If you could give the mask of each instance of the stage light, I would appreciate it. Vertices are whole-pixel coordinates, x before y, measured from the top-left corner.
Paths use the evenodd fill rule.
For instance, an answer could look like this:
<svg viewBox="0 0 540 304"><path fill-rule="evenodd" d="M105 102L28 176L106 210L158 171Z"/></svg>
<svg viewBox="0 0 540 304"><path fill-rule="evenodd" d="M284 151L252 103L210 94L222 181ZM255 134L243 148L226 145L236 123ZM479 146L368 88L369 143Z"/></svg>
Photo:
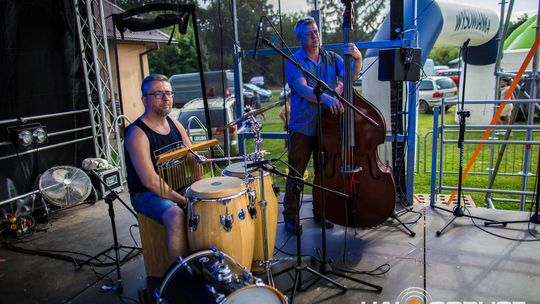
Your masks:
<svg viewBox="0 0 540 304"><path fill-rule="evenodd" d="M17 135L18 141L19 146L26 147L30 146L32 144L33 140L32 134L28 130L24 129L24 130L17 131Z"/></svg>
<svg viewBox="0 0 540 304"><path fill-rule="evenodd" d="M39 127L35 129L34 129L32 133L33 138L35 143L40 144L44 143L47 139L47 134L44 128L43 127Z"/></svg>
<svg viewBox="0 0 540 304"><path fill-rule="evenodd" d="M28 124L17 126L7 128L8 132L11 136L12 143L19 149L27 149L34 146L39 145L46 143L47 139L47 131L45 126L42 126L38 123L31 123L33 124Z"/></svg>

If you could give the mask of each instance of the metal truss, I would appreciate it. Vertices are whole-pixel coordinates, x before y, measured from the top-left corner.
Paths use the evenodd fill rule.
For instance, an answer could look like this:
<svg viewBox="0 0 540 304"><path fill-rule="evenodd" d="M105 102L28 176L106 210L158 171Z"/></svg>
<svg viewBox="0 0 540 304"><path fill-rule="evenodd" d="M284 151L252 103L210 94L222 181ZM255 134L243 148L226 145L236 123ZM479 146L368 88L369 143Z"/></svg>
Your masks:
<svg viewBox="0 0 540 304"><path fill-rule="evenodd" d="M123 153L118 125L114 123L117 116L116 103L109 52L103 5L102 0L74 0L75 10L85 82L89 107L96 157L106 159L111 165L123 169ZM122 180L126 175L122 174Z"/></svg>

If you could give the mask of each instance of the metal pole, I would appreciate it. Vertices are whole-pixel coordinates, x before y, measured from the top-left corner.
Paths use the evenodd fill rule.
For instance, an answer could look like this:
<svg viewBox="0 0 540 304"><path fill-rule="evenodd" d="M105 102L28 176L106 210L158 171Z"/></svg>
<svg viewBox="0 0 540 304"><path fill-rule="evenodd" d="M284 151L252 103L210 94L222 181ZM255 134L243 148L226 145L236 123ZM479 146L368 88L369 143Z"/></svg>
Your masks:
<svg viewBox="0 0 540 304"><path fill-rule="evenodd" d="M238 31L238 27L237 20L238 22L237 7L237 0L232 0L232 10L233 40L233 49L234 75L235 93L236 103L235 110L237 114L237 117L239 117L243 114L244 104L244 100L242 92L243 88L242 73L242 59L240 54L241 50L239 39ZM240 155L245 155L246 151L245 142L246 137L242 134L239 134L239 151Z"/></svg>
<svg viewBox="0 0 540 304"><path fill-rule="evenodd" d="M530 79L531 83L531 95L532 99L537 99L537 85L538 77L537 73L538 63L538 49L535 53L532 60L532 71ZM526 191L527 187L529 172L529 167L531 160L531 146L526 144L525 148L523 170L522 191ZM533 105L529 105L528 110L528 124L533 126L534 122L534 116L535 108ZM524 211L526 208L526 196L522 194L520 204L520 210ZM531 141L533 137L533 133L530 129L526 131L526 140ZM540 29L540 19L537 17L536 32L536 37L538 36ZM540 1L538 4L538 10L540 13Z"/></svg>
<svg viewBox="0 0 540 304"><path fill-rule="evenodd" d="M433 109L433 128L432 151L432 158L431 156L432 162L431 180L430 201L430 205L432 208L435 204L436 189L436 176L437 172L436 168L437 164L437 149L438 127L438 117L439 107L435 106ZM442 171L441 174L442 176Z"/></svg>

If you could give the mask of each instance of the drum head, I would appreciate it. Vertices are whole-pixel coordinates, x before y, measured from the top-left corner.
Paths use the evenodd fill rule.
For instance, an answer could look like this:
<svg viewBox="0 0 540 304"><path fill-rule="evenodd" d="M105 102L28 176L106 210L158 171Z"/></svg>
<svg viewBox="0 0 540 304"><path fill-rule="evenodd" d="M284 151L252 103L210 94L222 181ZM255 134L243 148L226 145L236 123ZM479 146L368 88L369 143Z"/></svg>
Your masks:
<svg viewBox="0 0 540 304"><path fill-rule="evenodd" d="M285 298L279 291L269 286L250 285L243 288L237 290L227 297L226 303L229 304L258 303L265 304L282 304L286 303Z"/></svg>
<svg viewBox="0 0 540 304"><path fill-rule="evenodd" d="M245 170L244 162L237 162L239 163L234 163L227 166L223 172L223 175L228 176L232 176L240 178L244 178L246 171L253 176L257 176L259 175L259 171L255 168L249 168ZM245 163L247 164L251 164L253 162L249 161Z"/></svg>
<svg viewBox="0 0 540 304"><path fill-rule="evenodd" d="M242 180L235 177L223 176L221 177L215 177L203 179L196 182L191 185L186 192L187 195L192 197L207 198L219 198L234 195L239 193L247 187Z"/></svg>

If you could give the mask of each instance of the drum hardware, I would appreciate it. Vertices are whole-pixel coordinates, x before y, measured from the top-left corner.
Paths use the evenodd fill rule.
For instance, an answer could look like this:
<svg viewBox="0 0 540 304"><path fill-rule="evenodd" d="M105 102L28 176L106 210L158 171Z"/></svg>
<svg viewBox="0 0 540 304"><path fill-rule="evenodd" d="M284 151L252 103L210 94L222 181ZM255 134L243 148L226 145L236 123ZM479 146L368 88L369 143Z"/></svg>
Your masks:
<svg viewBox="0 0 540 304"><path fill-rule="evenodd" d="M207 285L208 290L211 295L213 295L216 304L217 303L222 303L225 299L225 295L221 293L216 292L215 288L209 285Z"/></svg>
<svg viewBox="0 0 540 304"><path fill-rule="evenodd" d="M277 183L273 183L272 186L272 188L276 196L279 196L280 192L280 188L278 184Z"/></svg>
<svg viewBox="0 0 540 304"><path fill-rule="evenodd" d="M220 221L225 231L229 232L232 230L232 226L234 221L234 219L232 215L228 213L228 210L226 210L226 214L220 216Z"/></svg>
<svg viewBox="0 0 540 304"><path fill-rule="evenodd" d="M254 204L250 204L248 208L248 211L252 219L256 218L257 212L256 208Z"/></svg>
<svg viewBox="0 0 540 304"><path fill-rule="evenodd" d="M231 257L215 248L198 252L178 261L165 276L159 290L153 291L157 303L185 303L190 304L195 303L232 304L257 302L267 304L287 304L287 298L277 290L267 285L260 279L254 276Z"/></svg>
<svg viewBox="0 0 540 304"><path fill-rule="evenodd" d="M191 232L195 231L196 230L199 223L200 216L198 215L193 214L189 219L188 222L188 227L189 227Z"/></svg>

